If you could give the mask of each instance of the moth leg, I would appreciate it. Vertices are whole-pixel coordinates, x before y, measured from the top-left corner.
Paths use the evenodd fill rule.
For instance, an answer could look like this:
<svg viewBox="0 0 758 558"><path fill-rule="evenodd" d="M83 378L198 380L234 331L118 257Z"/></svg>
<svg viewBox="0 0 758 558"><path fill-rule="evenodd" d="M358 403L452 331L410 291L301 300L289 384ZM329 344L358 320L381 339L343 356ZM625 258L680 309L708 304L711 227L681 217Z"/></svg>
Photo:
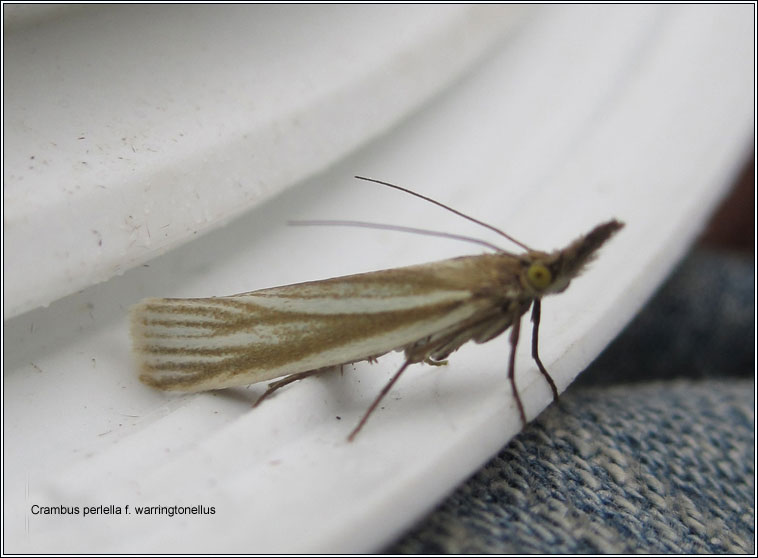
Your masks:
<svg viewBox="0 0 758 558"><path fill-rule="evenodd" d="M535 299L533 305L532 310L531 321L533 322L532 341L532 356L537 364L540 371L550 386L553 393L553 398L556 403L558 401L559 395L557 388L553 380L545 368L540 359L538 353L538 337L541 309L541 303L540 299Z"/></svg>
<svg viewBox="0 0 758 558"><path fill-rule="evenodd" d="M366 412L358 424L353 430L348 437L348 441L352 442L357 434L362 428L374 410L389 391L407 367L412 363L411 359L407 359L405 362L385 386Z"/></svg>
<svg viewBox="0 0 758 558"><path fill-rule="evenodd" d="M521 313L516 312L514 316L510 338L511 350L509 361L508 377L511 385L513 394L515 398L519 411L522 424L525 426L527 422L525 413L522 402L515 383L515 357L520 331Z"/></svg>
<svg viewBox="0 0 758 558"><path fill-rule="evenodd" d="M303 379L321 372L332 367L324 367L326 368L321 368L298 373L291 374L281 379L269 384L268 388L252 407L254 408L261 404L262 401L270 396L274 392L280 388L285 386L295 381Z"/></svg>
<svg viewBox="0 0 758 558"><path fill-rule="evenodd" d="M448 363L448 359L440 360L434 360L430 357L427 357L423 362L426 364L434 366L446 366Z"/></svg>

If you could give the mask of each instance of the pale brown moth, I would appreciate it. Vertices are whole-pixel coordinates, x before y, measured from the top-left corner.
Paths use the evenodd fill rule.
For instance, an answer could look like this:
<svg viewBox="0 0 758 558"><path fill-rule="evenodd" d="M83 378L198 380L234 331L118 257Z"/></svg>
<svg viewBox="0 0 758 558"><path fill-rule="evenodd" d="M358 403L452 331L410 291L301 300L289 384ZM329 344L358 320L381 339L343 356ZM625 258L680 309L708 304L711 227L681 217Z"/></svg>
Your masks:
<svg viewBox="0 0 758 558"><path fill-rule="evenodd" d="M374 359L393 350L405 352L405 361L375 399L347 439L352 440L407 367L413 363L443 364L451 353L467 342L485 343L511 328L508 376L523 425L527 420L515 381L515 354L523 314L532 308L532 356L557 401L558 389L538 356L538 337L542 296L563 292L602 246L623 224L614 219L599 225L564 248L550 252L535 251L501 231L430 198L401 187L373 179L356 177L400 190L437 205L500 234L525 249L517 255L480 240L452 234L385 225L344 221L299 223L380 227L442 236L479 243L496 252L456 258L431 263L265 289L231 296L189 299L154 298L141 301L131 310L131 335L142 382L162 390L199 391L246 385L278 378L259 399L256 405L285 385L339 365Z"/></svg>

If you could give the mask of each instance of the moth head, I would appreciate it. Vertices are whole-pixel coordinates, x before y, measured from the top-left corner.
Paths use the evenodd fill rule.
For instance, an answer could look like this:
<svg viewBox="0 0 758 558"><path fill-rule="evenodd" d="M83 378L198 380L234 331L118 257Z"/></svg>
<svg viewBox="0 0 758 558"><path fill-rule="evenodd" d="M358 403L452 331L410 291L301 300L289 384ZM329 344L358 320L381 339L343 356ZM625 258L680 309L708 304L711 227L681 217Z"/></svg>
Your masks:
<svg viewBox="0 0 758 558"><path fill-rule="evenodd" d="M580 237L563 249L548 253L532 251L528 252L523 261L522 284L537 296L562 292L567 288L571 280L579 274L587 264L593 260L599 248L616 232L625 225L615 219L597 226L587 234Z"/></svg>

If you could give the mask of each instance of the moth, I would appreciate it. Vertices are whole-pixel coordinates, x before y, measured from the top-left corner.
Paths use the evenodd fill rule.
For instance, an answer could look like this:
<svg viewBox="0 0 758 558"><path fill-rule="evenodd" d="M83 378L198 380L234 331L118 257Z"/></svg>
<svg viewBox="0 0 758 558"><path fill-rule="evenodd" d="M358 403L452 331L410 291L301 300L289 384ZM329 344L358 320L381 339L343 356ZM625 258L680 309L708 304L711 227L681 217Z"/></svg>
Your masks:
<svg viewBox="0 0 758 558"><path fill-rule="evenodd" d="M602 223L564 248L550 252L534 250L496 228L430 198L396 185L368 178L355 177L407 192L500 234L525 250L516 254L479 239L441 232L349 221L322 221L298 223L367 226L438 235L482 244L493 252L410 266L265 289L229 296L206 298L152 298L141 301L131 309L131 335L142 382L157 389L193 392L245 385L275 379L259 399L257 405L283 386L339 365L374 359L393 350L404 352L405 361L381 391L347 438L352 441L387 393L412 363L444 364L449 355L467 342L486 343L511 328L508 377L523 425L527 419L515 380L515 353L520 334L522 317L531 307L532 335L532 356L557 401L559 391L537 353L542 296L563 292L603 245L623 224L615 219Z"/></svg>

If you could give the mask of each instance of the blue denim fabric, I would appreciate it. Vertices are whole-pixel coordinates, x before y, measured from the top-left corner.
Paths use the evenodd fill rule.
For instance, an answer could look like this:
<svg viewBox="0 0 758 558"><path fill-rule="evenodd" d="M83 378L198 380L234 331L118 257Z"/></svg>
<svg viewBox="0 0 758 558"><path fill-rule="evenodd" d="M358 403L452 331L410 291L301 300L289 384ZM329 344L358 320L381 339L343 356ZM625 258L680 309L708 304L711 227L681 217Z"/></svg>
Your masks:
<svg viewBox="0 0 758 558"><path fill-rule="evenodd" d="M700 250L693 252L636 319L567 392L484 467L403 538L386 550L390 553L754 553L754 495L754 260Z"/></svg>

